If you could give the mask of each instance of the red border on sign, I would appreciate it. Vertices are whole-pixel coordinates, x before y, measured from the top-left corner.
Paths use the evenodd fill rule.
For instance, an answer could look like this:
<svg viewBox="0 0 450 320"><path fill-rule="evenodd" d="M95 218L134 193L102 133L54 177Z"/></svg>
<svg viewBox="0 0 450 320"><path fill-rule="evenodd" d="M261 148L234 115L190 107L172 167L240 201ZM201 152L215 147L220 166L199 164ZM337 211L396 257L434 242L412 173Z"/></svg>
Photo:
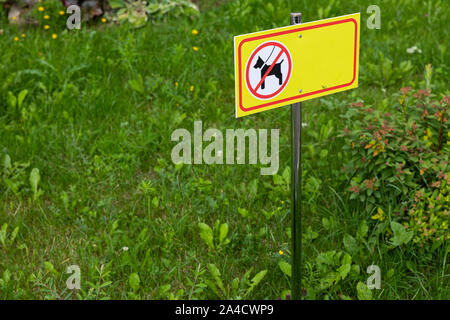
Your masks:
<svg viewBox="0 0 450 320"><path fill-rule="evenodd" d="M290 54L285 45L279 42L271 41L264 43L255 49L251 56L248 60L246 70L246 83L249 90L255 97L263 99L269 99L274 97L278 95L285 87L289 81L291 75L292 69L292 62ZM257 85L257 88L252 88L249 79L249 73L250 65L253 60L254 56L262 49L266 47L272 45L276 46L281 49L280 55L284 52L287 57L289 65L289 70L284 82L280 88L272 94L266 95L258 94L257 91L259 89L259 85ZM276 58L267 72L270 73L270 71L278 59ZM260 83L263 81L262 79Z"/></svg>
<svg viewBox="0 0 450 320"><path fill-rule="evenodd" d="M245 111L249 111L265 107L283 102L287 102L296 99L324 92L341 88L349 86L355 81L356 77L357 44L357 38L358 34L357 29L358 26L356 20L353 18L337 21L336 21L300 28L259 36L254 37L245 39L240 43L238 48L239 80L239 106L241 110ZM353 22L355 26L354 56L354 60L353 79L348 83L311 92L271 102L252 107L246 108L242 105L242 74L241 49L244 43L251 41L258 40L270 37L292 33L307 30L314 29L320 27L329 26L348 22Z"/></svg>

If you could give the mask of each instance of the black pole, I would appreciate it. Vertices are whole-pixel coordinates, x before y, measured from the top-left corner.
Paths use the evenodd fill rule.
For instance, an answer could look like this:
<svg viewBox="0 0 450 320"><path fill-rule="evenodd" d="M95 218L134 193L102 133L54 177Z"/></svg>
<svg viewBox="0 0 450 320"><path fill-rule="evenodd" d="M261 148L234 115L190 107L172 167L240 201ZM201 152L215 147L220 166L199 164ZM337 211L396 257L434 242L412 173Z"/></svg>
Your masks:
<svg viewBox="0 0 450 320"><path fill-rule="evenodd" d="M301 108L301 103L295 103L291 105L291 116L292 120L291 124L292 132L291 140L292 152L292 163L291 170L292 174L291 193L292 229L292 298L298 301L301 297L301 245L302 241L301 236L301 127L302 123ZM302 16L301 13L290 13L291 25L300 24Z"/></svg>

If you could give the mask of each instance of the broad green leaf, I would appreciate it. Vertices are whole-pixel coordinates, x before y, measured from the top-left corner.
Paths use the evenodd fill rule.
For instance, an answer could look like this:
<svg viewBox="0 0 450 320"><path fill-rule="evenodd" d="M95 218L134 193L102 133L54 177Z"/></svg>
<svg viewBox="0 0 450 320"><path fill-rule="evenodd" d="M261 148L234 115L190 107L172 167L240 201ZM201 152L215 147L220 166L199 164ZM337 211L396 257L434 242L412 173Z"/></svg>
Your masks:
<svg viewBox="0 0 450 320"><path fill-rule="evenodd" d="M215 284L215 283L208 279L207 279L204 281L207 286L218 296L216 297L222 298L222 297L216 285Z"/></svg>
<svg viewBox="0 0 450 320"><path fill-rule="evenodd" d="M247 290L243 297L245 299L253 290L262 280L265 276L267 272L267 270L264 270L255 275L251 281L251 285Z"/></svg>
<svg viewBox="0 0 450 320"><path fill-rule="evenodd" d="M220 225L219 239L219 243L222 244L226 237L227 237L229 228L227 223L224 223Z"/></svg>
<svg viewBox="0 0 450 320"><path fill-rule="evenodd" d="M283 260L280 260L278 264L279 267L283 273L290 277L292 276L292 269L291 265L287 262Z"/></svg>
<svg viewBox="0 0 450 320"><path fill-rule="evenodd" d="M338 271L341 278L344 279L346 278L351 269L351 264L343 264L342 266L338 268Z"/></svg>
<svg viewBox="0 0 450 320"><path fill-rule="evenodd" d="M48 261L45 261L44 264L45 269L49 272L55 272L55 271L54 267L52 263Z"/></svg>
<svg viewBox="0 0 450 320"><path fill-rule="evenodd" d="M330 229L331 225L331 223L329 219L324 217L322 220L322 224L325 229L328 230Z"/></svg>
<svg viewBox="0 0 450 320"><path fill-rule="evenodd" d="M7 284L10 280L11 276L11 272L7 269L3 272L2 279L3 277L2 281L3 279L3 284Z"/></svg>
<svg viewBox="0 0 450 320"><path fill-rule="evenodd" d="M140 285L140 278L138 274L136 273L131 273L129 277L129 284L133 291L137 291L139 289Z"/></svg>
<svg viewBox="0 0 450 320"><path fill-rule="evenodd" d="M261 271L253 277L251 281L253 286L255 286L259 284L265 276L267 274L267 270L262 270L264 271Z"/></svg>
<svg viewBox="0 0 450 320"><path fill-rule="evenodd" d="M142 76L139 73L137 79L129 80L129 84L131 87L133 89L138 92L143 94L144 92L144 84Z"/></svg>
<svg viewBox="0 0 450 320"><path fill-rule="evenodd" d="M322 290L326 289L337 283L339 280L340 275L338 273L334 272L330 272L324 276L320 281L320 286L318 287Z"/></svg>
<svg viewBox="0 0 450 320"><path fill-rule="evenodd" d="M217 285L224 294L226 291L224 287L223 282L221 278L221 274L218 268L213 264L208 264L208 269L215 280L215 281Z"/></svg>
<svg viewBox="0 0 450 320"><path fill-rule="evenodd" d="M352 263L352 259L351 255L347 253L348 254L345 254L341 261L342 266L343 265L346 264L350 264Z"/></svg>
<svg viewBox="0 0 450 320"><path fill-rule="evenodd" d="M347 249L349 253L353 254L357 253L359 248L357 242L351 235L347 234L345 234L343 240L344 245L346 249Z"/></svg>
<svg viewBox="0 0 450 320"><path fill-rule="evenodd" d="M13 231L10 236L10 243L12 244L16 238L19 231L19 227L16 227Z"/></svg>
<svg viewBox="0 0 450 320"><path fill-rule="evenodd" d="M291 180L291 171L290 167L286 167L283 172L282 174L285 184L290 184Z"/></svg>
<svg viewBox="0 0 450 320"><path fill-rule="evenodd" d="M4 173L5 175L9 172L12 167L11 159L9 155L7 153L4 158L3 165L4 169Z"/></svg>
<svg viewBox="0 0 450 320"><path fill-rule="evenodd" d="M273 174L273 180L275 185L283 185L284 183L284 181L280 175L275 174L274 176Z"/></svg>
<svg viewBox="0 0 450 320"><path fill-rule="evenodd" d="M1 228L0 231L0 242L1 242L3 246L5 246L6 238L7 226L9 226L5 223L4 223Z"/></svg>
<svg viewBox="0 0 450 320"><path fill-rule="evenodd" d="M359 300L371 300L372 298L372 294L371 290L367 287L367 285L360 281L359 281L357 285L357 295Z"/></svg>
<svg viewBox="0 0 450 320"><path fill-rule="evenodd" d="M9 107L11 108L15 108L17 103L17 99L13 93L12 92L8 92L7 102Z"/></svg>
<svg viewBox="0 0 450 320"><path fill-rule="evenodd" d="M18 94L17 103L19 108L21 108L23 102L28 93L28 90L25 89L23 90Z"/></svg>
<svg viewBox="0 0 450 320"><path fill-rule="evenodd" d="M363 220L360 224L358 228L357 234L357 238L360 239L364 239L366 236L368 232L368 226L365 220Z"/></svg>
<svg viewBox="0 0 450 320"><path fill-rule="evenodd" d="M38 168L33 168L30 174L30 184L34 195L36 195L38 191L38 187L40 180L40 173Z"/></svg>
<svg viewBox="0 0 450 320"><path fill-rule="evenodd" d="M112 9L116 9L125 7L125 2L122 0L109 0L109 4Z"/></svg>
<svg viewBox="0 0 450 320"><path fill-rule="evenodd" d="M215 264L208 264L208 269L213 277L220 277L221 274L218 268L217 268Z"/></svg>
<svg viewBox="0 0 450 320"><path fill-rule="evenodd" d="M351 270L352 274L357 275L361 274L360 273L360 269L359 265L354 264L351 266Z"/></svg>
<svg viewBox="0 0 450 320"><path fill-rule="evenodd" d="M391 228L393 232L394 236L391 239L391 244L395 246L399 246L403 244L407 244L412 238L415 232L411 231L406 231L403 225L397 222L393 221L391 223Z"/></svg>
<svg viewBox="0 0 450 320"><path fill-rule="evenodd" d="M331 251L323 252L319 254L316 258L316 262L319 264L323 264L332 266L333 264L334 266L334 256L336 255L336 251L334 250Z"/></svg>
<svg viewBox="0 0 450 320"><path fill-rule="evenodd" d="M257 195L258 185L258 181L259 180L255 179L251 181L248 188L248 196L251 198L255 198Z"/></svg>
<svg viewBox="0 0 450 320"><path fill-rule="evenodd" d="M206 224L201 222L197 224L200 230L200 236L211 249L214 249L213 236L213 230Z"/></svg>
<svg viewBox="0 0 450 320"><path fill-rule="evenodd" d="M238 208L239 215L240 213L242 217L246 218L249 214L248 210L247 210L243 208Z"/></svg>
<svg viewBox="0 0 450 320"><path fill-rule="evenodd" d="M155 196L152 200L152 204L154 208L158 208L159 206L159 201L158 197Z"/></svg>

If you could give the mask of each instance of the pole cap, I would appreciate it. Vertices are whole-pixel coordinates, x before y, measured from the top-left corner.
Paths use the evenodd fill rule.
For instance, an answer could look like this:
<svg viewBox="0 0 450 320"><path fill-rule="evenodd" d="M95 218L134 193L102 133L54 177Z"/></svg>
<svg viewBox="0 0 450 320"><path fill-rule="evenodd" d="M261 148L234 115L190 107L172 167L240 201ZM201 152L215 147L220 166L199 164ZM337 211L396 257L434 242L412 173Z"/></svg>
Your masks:
<svg viewBox="0 0 450 320"><path fill-rule="evenodd" d="M290 13L290 18L291 24L300 24L302 19L302 13L300 12L293 12L295 13Z"/></svg>

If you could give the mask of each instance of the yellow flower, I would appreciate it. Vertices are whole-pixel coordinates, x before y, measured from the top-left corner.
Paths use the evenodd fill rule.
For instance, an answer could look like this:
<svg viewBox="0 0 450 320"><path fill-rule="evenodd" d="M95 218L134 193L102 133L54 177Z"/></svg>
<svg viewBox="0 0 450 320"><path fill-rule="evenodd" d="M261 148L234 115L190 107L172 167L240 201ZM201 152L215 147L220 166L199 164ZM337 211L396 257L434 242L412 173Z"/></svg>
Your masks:
<svg viewBox="0 0 450 320"><path fill-rule="evenodd" d="M57 39L58 35L57 37L57 34L52 34L52 39Z"/></svg>
<svg viewBox="0 0 450 320"><path fill-rule="evenodd" d="M193 35L197 35L199 33L198 30L194 29L191 31Z"/></svg>
<svg viewBox="0 0 450 320"><path fill-rule="evenodd" d="M102 23L106 23L107 21L107 19L106 18L102 18L101 21Z"/></svg>
<svg viewBox="0 0 450 320"><path fill-rule="evenodd" d="M279 250L279 254L282 255L285 253L281 250Z"/></svg>
<svg viewBox="0 0 450 320"><path fill-rule="evenodd" d="M193 49L194 51L198 51L200 49L198 47L194 46Z"/></svg>
<svg viewBox="0 0 450 320"><path fill-rule="evenodd" d="M384 213L382 209L378 207L377 212L373 217L372 215L371 219L375 220L379 220L381 223L384 219Z"/></svg>
<svg viewBox="0 0 450 320"><path fill-rule="evenodd" d="M44 11L44 7L41 6L37 9L41 12Z"/></svg>
<svg viewBox="0 0 450 320"><path fill-rule="evenodd" d="M16 36L15 38L14 36L14 41L18 41L19 39L20 38Z"/></svg>
<svg viewBox="0 0 450 320"><path fill-rule="evenodd" d="M45 25L44 28L46 30L47 30L51 27L49 25Z"/></svg>
<svg viewBox="0 0 450 320"><path fill-rule="evenodd" d="M59 15L64 15L66 13L63 11L59 11Z"/></svg>
<svg viewBox="0 0 450 320"><path fill-rule="evenodd" d="M44 18L45 19L47 20L51 18L50 17L49 15L45 15Z"/></svg>
<svg viewBox="0 0 450 320"><path fill-rule="evenodd" d="M192 84L190 87L190 91L193 92L194 91L194 87Z"/></svg>
<svg viewBox="0 0 450 320"><path fill-rule="evenodd" d="M26 34L21 34L21 37L24 38L26 37Z"/></svg>
<svg viewBox="0 0 450 320"><path fill-rule="evenodd" d="M178 87L179 83L177 82L175 82L175 86Z"/></svg>

